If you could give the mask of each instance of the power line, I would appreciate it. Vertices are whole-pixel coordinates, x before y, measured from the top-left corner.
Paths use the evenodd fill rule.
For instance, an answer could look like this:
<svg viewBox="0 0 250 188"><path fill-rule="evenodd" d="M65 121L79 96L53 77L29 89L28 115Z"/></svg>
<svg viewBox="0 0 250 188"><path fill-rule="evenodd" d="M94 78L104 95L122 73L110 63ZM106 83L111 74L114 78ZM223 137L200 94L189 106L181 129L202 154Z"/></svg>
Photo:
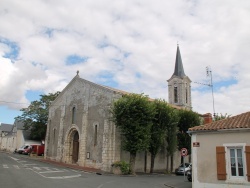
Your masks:
<svg viewBox="0 0 250 188"><path fill-rule="evenodd" d="M5 101L0 101L0 103L13 104L22 105L26 104L24 105L31 105L31 103L21 103L17 102ZM50 107L55 106L66 106L66 104L61 104L63 105L49 105ZM85 106L83 105L77 105L80 106Z"/></svg>
<svg viewBox="0 0 250 188"><path fill-rule="evenodd" d="M16 102L4 101L0 101L0 103L4 103L15 104L25 104L29 105L29 103L22 103Z"/></svg>

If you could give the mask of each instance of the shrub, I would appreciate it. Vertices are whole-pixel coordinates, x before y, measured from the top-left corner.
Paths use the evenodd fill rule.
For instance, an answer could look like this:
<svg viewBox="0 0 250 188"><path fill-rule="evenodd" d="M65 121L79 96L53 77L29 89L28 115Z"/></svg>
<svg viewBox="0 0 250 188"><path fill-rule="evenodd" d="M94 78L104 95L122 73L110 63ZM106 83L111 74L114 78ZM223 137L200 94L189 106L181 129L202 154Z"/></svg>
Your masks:
<svg viewBox="0 0 250 188"><path fill-rule="evenodd" d="M130 170L129 172L129 164L127 162L123 161L117 161L115 162L110 166L115 167L120 167L122 174L129 174Z"/></svg>

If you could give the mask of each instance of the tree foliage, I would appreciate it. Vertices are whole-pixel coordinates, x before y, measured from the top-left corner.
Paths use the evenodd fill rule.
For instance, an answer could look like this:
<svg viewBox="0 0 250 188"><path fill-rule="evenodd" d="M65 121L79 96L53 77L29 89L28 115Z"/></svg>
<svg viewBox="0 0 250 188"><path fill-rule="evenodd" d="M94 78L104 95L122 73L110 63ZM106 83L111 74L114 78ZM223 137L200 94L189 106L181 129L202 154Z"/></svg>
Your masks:
<svg viewBox="0 0 250 188"><path fill-rule="evenodd" d="M138 95L139 94L129 94L124 96L115 102L112 109L113 119L116 125L120 128L122 135L122 139L123 141L122 146L124 150L130 152L130 170L132 174L135 174L135 169L134 171L136 154L137 152L147 150L149 145L150 139L150 132L152 124L152 120L154 116L154 107L150 101L148 97L142 94Z"/></svg>
<svg viewBox="0 0 250 188"><path fill-rule="evenodd" d="M227 112L224 116L221 112L220 115L218 114L215 115L214 120L215 121L217 121L231 117L232 116L227 114Z"/></svg>
<svg viewBox="0 0 250 188"><path fill-rule="evenodd" d="M39 95L41 96L40 100L36 100L32 102L31 103L27 108L23 108L19 111L22 111L22 115L15 118L18 121L22 121L26 130L30 130L30 138L36 140L40 140L45 139L47 125L48 117L48 109L51 102L58 96L60 92L55 92L57 93L50 93L47 95Z"/></svg>
<svg viewBox="0 0 250 188"><path fill-rule="evenodd" d="M178 110L171 108L173 109L169 111L169 116L171 116L171 121L167 127L167 133L166 137L167 145L167 170L169 170L169 157L171 157L171 173L173 170L173 156L177 148L177 136L178 128L177 126L179 121Z"/></svg>
<svg viewBox="0 0 250 188"><path fill-rule="evenodd" d="M188 129L192 127L200 125L200 118L198 113L192 111L184 110L179 110L178 115L180 119L179 120L178 125L179 131L177 135L178 141L178 149L181 150L181 148L187 148L190 155L191 151L191 139L189 135L187 133Z"/></svg>
<svg viewBox="0 0 250 188"><path fill-rule="evenodd" d="M151 164L150 173L153 173L154 166L154 162L156 155L164 144L165 140L166 140L167 132L173 130L171 130L174 124L175 124L175 128L176 126L175 119L174 110L172 107L168 106L166 102L163 100L155 100L153 103L155 107L155 115L153 121L153 125L151 128L151 138L149 147L149 151L151 154ZM173 133L171 132L172 133L168 135L171 137L169 140L170 141L168 144L172 146L170 146L171 148L177 142L171 142L173 140L171 136L173 135ZM174 135L173 137L177 138L176 137L176 134L174 134ZM175 133L176 133L176 131L175 129Z"/></svg>

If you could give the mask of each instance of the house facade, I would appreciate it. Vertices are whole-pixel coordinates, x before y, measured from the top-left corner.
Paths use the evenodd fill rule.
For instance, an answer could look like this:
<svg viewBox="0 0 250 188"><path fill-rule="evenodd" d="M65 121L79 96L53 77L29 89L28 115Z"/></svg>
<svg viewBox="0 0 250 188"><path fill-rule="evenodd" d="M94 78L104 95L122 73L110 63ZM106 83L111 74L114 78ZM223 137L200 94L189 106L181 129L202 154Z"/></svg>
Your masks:
<svg viewBox="0 0 250 188"><path fill-rule="evenodd" d="M41 144L41 142L33 140L30 139L30 132L29 130L25 130L23 122L19 121L16 120L13 125L8 125L8 127L6 130L6 123L2 128L4 131L2 131L2 133L0 137L0 149L3 150L11 152L13 152L17 149L24 145L31 144ZM3 133L4 132L6 133Z"/></svg>
<svg viewBox="0 0 250 188"><path fill-rule="evenodd" d="M250 187L250 111L242 114L218 121L208 123L204 125L194 127L189 129L188 133L192 136L192 156L193 188L198 188L202 187L207 188L223 188L227 187L234 188L243 188Z"/></svg>
<svg viewBox="0 0 250 188"><path fill-rule="evenodd" d="M3 150L10 150L10 148L11 148L13 144L12 135L13 125L9 124L1 123L0 128L0 149Z"/></svg>

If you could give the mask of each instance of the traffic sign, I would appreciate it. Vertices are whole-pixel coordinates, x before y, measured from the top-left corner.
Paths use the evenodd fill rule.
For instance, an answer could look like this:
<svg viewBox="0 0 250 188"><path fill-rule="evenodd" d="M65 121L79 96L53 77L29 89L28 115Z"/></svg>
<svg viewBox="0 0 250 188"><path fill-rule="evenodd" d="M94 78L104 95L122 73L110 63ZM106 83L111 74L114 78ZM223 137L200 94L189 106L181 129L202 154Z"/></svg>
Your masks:
<svg viewBox="0 0 250 188"><path fill-rule="evenodd" d="M187 156L188 154L188 150L186 148L182 148L181 151L181 156Z"/></svg>

